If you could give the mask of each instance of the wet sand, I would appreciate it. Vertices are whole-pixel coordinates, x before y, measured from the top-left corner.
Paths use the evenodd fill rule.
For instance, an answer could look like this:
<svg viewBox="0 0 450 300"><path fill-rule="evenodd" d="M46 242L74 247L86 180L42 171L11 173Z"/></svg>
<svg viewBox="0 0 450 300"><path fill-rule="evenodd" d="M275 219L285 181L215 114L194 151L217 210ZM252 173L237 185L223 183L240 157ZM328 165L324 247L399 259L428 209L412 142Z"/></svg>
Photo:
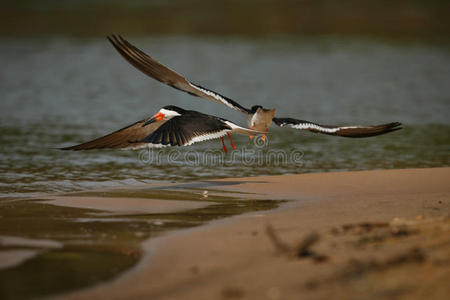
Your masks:
<svg viewBox="0 0 450 300"><path fill-rule="evenodd" d="M92 288L64 295L64 299L214 299L325 299L331 298L360 299L394 298L399 299L442 299L450 297L450 263L450 168L389 170L276 176L219 180L223 183L233 181L237 184L220 186L221 190L262 194L267 198L292 200L281 208L270 212L258 212L213 222L209 225L174 233L145 242L143 246L147 254L137 267L114 281Z"/></svg>
<svg viewBox="0 0 450 300"><path fill-rule="evenodd" d="M6 250L0 251L0 269L10 268L19 265L32 258L39 254L43 249L48 248L59 248L63 247L62 243L50 240L42 240L9 236L0 236L0 245L4 247L11 247L11 250ZM21 247L26 249L16 249Z"/></svg>
<svg viewBox="0 0 450 300"><path fill-rule="evenodd" d="M123 215L167 213L171 213L185 210L202 208L212 204L211 202L205 203L194 201L172 200L164 200L126 197L100 197L86 196L82 197L78 196L57 196L55 197L45 197L50 200L43 201L46 203L54 205L79 208L92 209L102 211L97 214L118 215Z"/></svg>

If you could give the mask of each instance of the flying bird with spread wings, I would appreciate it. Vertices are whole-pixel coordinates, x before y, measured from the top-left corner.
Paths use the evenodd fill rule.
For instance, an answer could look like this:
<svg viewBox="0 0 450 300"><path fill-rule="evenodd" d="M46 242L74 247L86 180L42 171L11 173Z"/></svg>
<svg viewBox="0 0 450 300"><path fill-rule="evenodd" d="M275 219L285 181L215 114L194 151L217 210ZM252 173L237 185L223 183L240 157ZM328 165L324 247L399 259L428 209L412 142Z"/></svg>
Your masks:
<svg viewBox="0 0 450 300"><path fill-rule="evenodd" d="M224 142L224 136L228 136L232 148L236 149L232 141L230 133L237 133L250 136L256 134L263 133L241 127L227 120L195 111L187 110L171 105L162 108L153 117L141 120L105 136L81 144L63 148L60 150L74 150L111 149L136 149L145 147L154 148L158 148L172 146L187 146L197 142L220 138L221 139L224 152L228 152Z"/></svg>
<svg viewBox="0 0 450 300"><path fill-rule="evenodd" d="M224 151L228 152L223 139L226 134L230 140L231 147L235 149L230 133L239 133L252 137L256 134L263 134L263 141L272 122L281 127L287 126L295 129L308 130L313 132L331 135L356 138L375 136L399 130L401 123L397 122L371 126L340 126L322 125L312 122L290 118L275 118L275 109L267 109L258 104L248 108L244 107L235 101L218 93L187 80L185 77L165 66L131 44L120 36L112 35L107 38L119 53L132 65L149 76L161 82L192 95L223 104L230 108L240 112L247 116L250 129L244 128L224 119L194 111L187 110L171 105L165 106L153 117L139 121L105 136L77 145L61 148L63 150L116 149L133 149L145 147L157 148L171 146L187 146L194 143L217 138L221 139Z"/></svg>
<svg viewBox="0 0 450 300"><path fill-rule="evenodd" d="M247 118L250 129L260 132L267 132L272 122L281 127L289 127L302 130L308 130L317 133L354 138L370 137L388 133L401 129L401 123L395 122L385 124L368 126L344 126L322 125L317 123L291 118L279 118L275 117L275 109L267 109L259 105L255 105L250 108L244 107L235 101L225 96L190 81L178 73L157 61L136 47L120 36L112 35L107 37L116 50L132 65L150 77L174 88L188 93L194 96L203 98L214 102L223 104L232 109L243 113ZM264 134L263 139L266 139Z"/></svg>

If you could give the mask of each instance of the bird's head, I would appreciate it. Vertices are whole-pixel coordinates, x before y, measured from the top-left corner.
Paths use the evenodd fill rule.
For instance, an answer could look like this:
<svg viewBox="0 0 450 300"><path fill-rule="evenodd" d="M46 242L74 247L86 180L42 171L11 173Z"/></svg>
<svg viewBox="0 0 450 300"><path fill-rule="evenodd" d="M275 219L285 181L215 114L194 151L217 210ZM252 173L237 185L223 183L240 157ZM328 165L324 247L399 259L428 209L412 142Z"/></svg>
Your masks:
<svg viewBox="0 0 450 300"><path fill-rule="evenodd" d="M185 110L176 106L170 105L166 106L165 106L158 111L160 112L157 113L150 119L143 124L143 126L145 126L152 123L157 122L164 120L169 120L174 117L182 115L185 111Z"/></svg>

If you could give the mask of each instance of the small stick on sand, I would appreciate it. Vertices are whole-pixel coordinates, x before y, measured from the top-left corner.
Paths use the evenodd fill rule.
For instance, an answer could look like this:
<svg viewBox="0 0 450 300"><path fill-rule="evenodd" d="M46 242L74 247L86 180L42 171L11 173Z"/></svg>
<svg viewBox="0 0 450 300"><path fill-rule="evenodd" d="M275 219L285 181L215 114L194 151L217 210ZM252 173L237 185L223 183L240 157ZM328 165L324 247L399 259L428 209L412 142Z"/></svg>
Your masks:
<svg viewBox="0 0 450 300"><path fill-rule="evenodd" d="M280 239L275 230L270 224L266 224L266 232L270 239L272 243L279 252L286 255L290 257L299 258L311 257L318 262L324 261L327 259L326 256L318 254L315 251L311 250L311 247L318 242L320 238L319 234L313 232L304 237L297 245L291 246Z"/></svg>

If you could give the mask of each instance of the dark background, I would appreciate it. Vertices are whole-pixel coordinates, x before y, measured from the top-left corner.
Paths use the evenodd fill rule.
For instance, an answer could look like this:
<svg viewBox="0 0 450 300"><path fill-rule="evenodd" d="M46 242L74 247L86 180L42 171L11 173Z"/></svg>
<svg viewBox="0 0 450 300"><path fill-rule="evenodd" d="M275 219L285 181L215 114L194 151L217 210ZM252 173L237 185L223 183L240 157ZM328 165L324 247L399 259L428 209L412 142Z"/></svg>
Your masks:
<svg viewBox="0 0 450 300"><path fill-rule="evenodd" d="M108 0L1 0L0 21L0 35L6 36L39 35L103 36L107 33L114 32L138 35L162 34L264 36L269 35L301 35L330 34L429 40L447 40L450 35L450 1L442 0L308 0L301 1L289 0L280 1L274 0L236 0L216 1L200 0L146 1L134 0L128 1Z"/></svg>

